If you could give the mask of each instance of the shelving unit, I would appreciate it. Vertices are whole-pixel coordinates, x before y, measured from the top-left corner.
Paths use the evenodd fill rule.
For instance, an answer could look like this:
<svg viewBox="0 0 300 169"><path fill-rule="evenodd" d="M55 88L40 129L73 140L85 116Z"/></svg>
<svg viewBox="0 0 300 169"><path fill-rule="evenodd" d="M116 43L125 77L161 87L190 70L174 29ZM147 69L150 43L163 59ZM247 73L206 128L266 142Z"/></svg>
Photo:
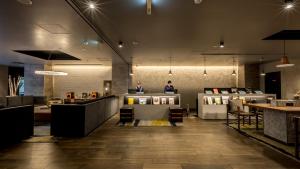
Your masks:
<svg viewBox="0 0 300 169"><path fill-rule="evenodd" d="M226 119L227 111L227 105L229 101L230 100L234 98L244 99L245 101L256 100L259 102L265 101L268 97L276 98L276 95L272 94L209 94L199 93L198 96L198 116L202 119ZM215 98L220 98L221 102L219 105L214 102ZM222 97L226 98L230 99L226 102L223 101ZM212 101L212 105L208 103L209 97Z"/></svg>

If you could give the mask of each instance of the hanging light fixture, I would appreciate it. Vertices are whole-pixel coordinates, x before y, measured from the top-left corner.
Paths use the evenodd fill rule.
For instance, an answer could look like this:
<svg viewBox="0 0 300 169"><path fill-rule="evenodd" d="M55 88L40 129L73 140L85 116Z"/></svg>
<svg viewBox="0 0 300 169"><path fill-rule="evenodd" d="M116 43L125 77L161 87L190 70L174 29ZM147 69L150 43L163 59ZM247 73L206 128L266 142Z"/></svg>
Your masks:
<svg viewBox="0 0 300 169"><path fill-rule="evenodd" d="M147 5L147 15L151 15L152 13L152 0L146 0L147 2L146 1Z"/></svg>
<svg viewBox="0 0 300 169"><path fill-rule="evenodd" d="M132 65L129 65L129 74L130 76L134 76L134 74L133 70Z"/></svg>
<svg viewBox="0 0 300 169"><path fill-rule="evenodd" d="M284 49L283 47L284 52L283 57L281 59L280 64L276 65L277 68L281 68L290 67L294 66L296 64L292 64L290 63L288 58L286 54L285 39L283 42L284 46L283 44Z"/></svg>
<svg viewBox="0 0 300 169"><path fill-rule="evenodd" d="M233 68L232 66L233 69L232 76L236 76L237 74L235 68L234 70L235 62L235 58L233 56Z"/></svg>
<svg viewBox="0 0 300 169"><path fill-rule="evenodd" d="M170 55L170 67L168 75L171 76L173 75L171 68L171 59L172 59Z"/></svg>
<svg viewBox="0 0 300 169"><path fill-rule="evenodd" d="M262 65L264 61L264 58L262 57L261 56L260 63L262 66L262 70L260 74L260 76L265 76L266 74L264 69L264 65Z"/></svg>
<svg viewBox="0 0 300 169"><path fill-rule="evenodd" d="M69 74L65 72L54 71L50 70L52 71L38 70L36 70L35 73L37 75L52 76L66 76ZM50 61L52 55L51 51L49 54L48 61ZM49 64L50 66L50 63Z"/></svg>
<svg viewBox="0 0 300 169"><path fill-rule="evenodd" d="M221 40L220 43L219 47L222 48L226 47L225 46L225 44L223 40Z"/></svg>
<svg viewBox="0 0 300 169"><path fill-rule="evenodd" d="M206 64L206 57L204 55L203 60L204 58L203 64L204 62L204 69L203 76L207 76L208 74L207 75Z"/></svg>

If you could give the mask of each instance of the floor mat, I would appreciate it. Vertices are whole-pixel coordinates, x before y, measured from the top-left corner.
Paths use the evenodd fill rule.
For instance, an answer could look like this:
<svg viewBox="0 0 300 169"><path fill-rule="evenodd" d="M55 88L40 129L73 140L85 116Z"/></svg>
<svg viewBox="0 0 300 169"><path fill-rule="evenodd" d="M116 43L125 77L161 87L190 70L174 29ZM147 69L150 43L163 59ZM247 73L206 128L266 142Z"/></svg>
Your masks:
<svg viewBox="0 0 300 169"><path fill-rule="evenodd" d="M125 123L119 122L118 125L122 127L167 127L176 126L174 127L179 126L183 126L183 123L174 123L174 122L172 123L167 120L140 120L136 119L138 120L134 120L134 122Z"/></svg>

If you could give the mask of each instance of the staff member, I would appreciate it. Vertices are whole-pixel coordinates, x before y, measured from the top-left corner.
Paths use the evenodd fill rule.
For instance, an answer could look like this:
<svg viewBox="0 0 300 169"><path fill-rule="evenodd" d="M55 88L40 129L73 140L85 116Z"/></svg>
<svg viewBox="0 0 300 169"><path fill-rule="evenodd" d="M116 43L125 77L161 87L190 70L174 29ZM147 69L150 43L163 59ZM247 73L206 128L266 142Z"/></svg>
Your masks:
<svg viewBox="0 0 300 169"><path fill-rule="evenodd" d="M174 92L175 91L171 81L169 80L167 85L166 85L164 89L164 93L169 92Z"/></svg>
<svg viewBox="0 0 300 169"><path fill-rule="evenodd" d="M138 81L137 84L136 88L136 92L144 92L144 88L142 86L140 81Z"/></svg>

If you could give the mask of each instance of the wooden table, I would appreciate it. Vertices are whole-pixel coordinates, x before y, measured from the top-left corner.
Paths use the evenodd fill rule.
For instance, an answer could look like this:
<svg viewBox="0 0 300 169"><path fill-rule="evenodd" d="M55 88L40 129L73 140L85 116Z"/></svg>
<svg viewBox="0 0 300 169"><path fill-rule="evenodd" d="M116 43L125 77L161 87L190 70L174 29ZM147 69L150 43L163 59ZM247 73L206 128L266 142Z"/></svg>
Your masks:
<svg viewBox="0 0 300 169"><path fill-rule="evenodd" d="M287 144L294 143L295 143L295 127L293 122L293 118L296 116L300 117L300 107L278 107L272 106L269 104L247 104L249 107L263 110L264 116L264 134L267 136L279 141Z"/></svg>

